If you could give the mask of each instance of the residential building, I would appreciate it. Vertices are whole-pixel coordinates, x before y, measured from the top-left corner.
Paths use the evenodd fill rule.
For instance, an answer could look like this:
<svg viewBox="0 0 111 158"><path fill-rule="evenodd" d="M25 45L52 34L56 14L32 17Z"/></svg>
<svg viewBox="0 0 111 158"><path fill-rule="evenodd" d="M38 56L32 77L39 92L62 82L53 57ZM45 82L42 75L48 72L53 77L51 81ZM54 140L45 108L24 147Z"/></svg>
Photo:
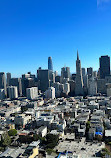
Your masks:
<svg viewBox="0 0 111 158"><path fill-rule="evenodd" d="M93 96L94 95L98 94L97 93L97 82L95 78L93 77L89 79L88 90L88 94Z"/></svg>
<svg viewBox="0 0 111 158"><path fill-rule="evenodd" d="M10 99L14 99L18 98L18 91L16 86L9 86L8 89L8 94Z"/></svg>
<svg viewBox="0 0 111 158"><path fill-rule="evenodd" d="M55 97L55 88L53 87L49 87L48 90L45 91L45 97L48 99L54 99Z"/></svg>
<svg viewBox="0 0 111 158"><path fill-rule="evenodd" d="M27 98L30 99L37 99L38 95L38 87L34 87L30 88L27 88L26 90Z"/></svg>

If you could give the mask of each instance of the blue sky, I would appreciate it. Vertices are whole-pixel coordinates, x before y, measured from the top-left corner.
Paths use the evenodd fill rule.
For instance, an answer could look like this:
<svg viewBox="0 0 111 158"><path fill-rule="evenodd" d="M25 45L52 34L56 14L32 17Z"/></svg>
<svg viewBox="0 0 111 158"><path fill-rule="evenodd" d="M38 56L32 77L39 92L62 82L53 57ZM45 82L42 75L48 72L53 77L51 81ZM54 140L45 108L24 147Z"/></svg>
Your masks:
<svg viewBox="0 0 111 158"><path fill-rule="evenodd" d="M54 69L60 72L61 68L65 65L70 67L71 72L75 72L76 68L76 54L78 49L81 61L82 67L94 67L94 70L97 70L99 66L99 57L102 55L107 55L111 56L111 0L48 0L0 0L0 64L0 71L11 72L13 76L22 76L20 75L29 71L35 74L38 67L47 68L48 56L52 56Z"/></svg>

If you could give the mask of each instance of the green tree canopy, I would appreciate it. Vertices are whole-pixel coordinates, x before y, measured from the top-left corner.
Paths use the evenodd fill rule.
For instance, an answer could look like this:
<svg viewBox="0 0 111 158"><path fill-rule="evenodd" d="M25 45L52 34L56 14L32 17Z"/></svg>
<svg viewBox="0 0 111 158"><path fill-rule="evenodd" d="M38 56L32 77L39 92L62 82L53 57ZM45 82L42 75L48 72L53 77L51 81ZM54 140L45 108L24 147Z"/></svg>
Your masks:
<svg viewBox="0 0 111 158"><path fill-rule="evenodd" d="M59 139L59 135L47 134L46 138L47 142L47 148L53 149L57 144Z"/></svg>
<svg viewBox="0 0 111 158"><path fill-rule="evenodd" d="M15 136L17 134L17 130L16 129L12 129L8 131L9 136Z"/></svg>
<svg viewBox="0 0 111 158"><path fill-rule="evenodd" d="M11 143L11 139L8 134L7 132L3 134L2 137L2 145L5 146L9 146Z"/></svg>

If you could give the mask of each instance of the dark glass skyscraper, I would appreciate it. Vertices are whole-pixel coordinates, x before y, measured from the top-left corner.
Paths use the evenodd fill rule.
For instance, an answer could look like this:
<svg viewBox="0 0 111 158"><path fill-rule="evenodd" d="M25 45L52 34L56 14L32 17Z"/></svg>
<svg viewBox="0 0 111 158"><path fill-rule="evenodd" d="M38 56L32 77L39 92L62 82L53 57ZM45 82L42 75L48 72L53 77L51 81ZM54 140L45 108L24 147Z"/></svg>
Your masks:
<svg viewBox="0 0 111 158"><path fill-rule="evenodd" d="M55 77L53 74L55 74L51 71L53 70L42 69L38 69L37 72L38 86L41 91L44 92L48 89L48 87L52 86L51 85L55 80L54 76Z"/></svg>
<svg viewBox="0 0 111 158"><path fill-rule="evenodd" d="M11 77L11 73L8 72L7 75L7 86L9 86L9 84Z"/></svg>
<svg viewBox="0 0 111 158"><path fill-rule="evenodd" d="M52 70L53 72L53 69L52 58L50 57L48 57L48 70Z"/></svg>
<svg viewBox="0 0 111 158"><path fill-rule="evenodd" d="M94 68L91 67L87 68L87 72L88 78L89 80L93 75L93 69Z"/></svg>
<svg viewBox="0 0 111 158"><path fill-rule="evenodd" d="M9 82L9 85L12 86L16 86L18 91L18 93L21 97L22 95L22 87L21 78L11 78Z"/></svg>
<svg viewBox="0 0 111 158"><path fill-rule="evenodd" d="M110 57L108 56L102 56L99 58L100 66L100 78L102 79L106 78L104 77L110 75Z"/></svg>
<svg viewBox="0 0 111 158"><path fill-rule="evenodd" d="M85 68L82 68L82 76L85 76L86 75L86 71Z"/></svg>
<svg viewBox="0 0 111 158"><path fill-rule="evenodd" d="M0 72L0 89L4 89L5 95L7 95L6 84L6 80L5 73L4 72Z"/></svg>

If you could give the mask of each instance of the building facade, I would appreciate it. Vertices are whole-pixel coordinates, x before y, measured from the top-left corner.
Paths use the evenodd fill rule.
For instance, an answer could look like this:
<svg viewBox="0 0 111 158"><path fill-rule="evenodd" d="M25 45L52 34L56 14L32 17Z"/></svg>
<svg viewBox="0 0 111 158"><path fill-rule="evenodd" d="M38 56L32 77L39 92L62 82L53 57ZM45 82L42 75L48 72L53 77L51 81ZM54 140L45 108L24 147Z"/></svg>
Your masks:
<svg viewBox="0 0 111 158"><path fill-rule="evenodd" d="M77 50L77 54L76 67L76 73L75 86L75 95L83 95L83 81L82 74L81 65L81 61L79 59L79 55Z"/></svg>
<svg viewBox="0 0 111 158"><path fill-rule="evenodd" d="M18 91L16 86L9 86L8 89L8 94L10 99L14 99L18 98Z"/></svg>
<svg viewBox="0 0 111 158"><path fill-rule="evenodd" d="M48 57L48 70L52 70L53 72L53 69L52 58L50 57Z"/></svg>
<svg viewBox="0 0 111 158"><path fill-rule="evenodd" d="M30 88L27 88L26 90L27 98L30 99L37 99L38 95L38 87L34 87Z"/></svg>
<svg viewBox="0 0 111 158"><path fill-rule="evenodd" d="M0 72L0 89L4 89L5 95L7 96L6 81L5 73L4 72Z"/></svg>
<svg viewBox="0 0 111 158"><path fill-rule="evenodd" d="M110 75L110 57L108 56L102 56L99 58L100 68L100 79L104 79L106 77L104 76Z"/></svg>
<svg viewBox="0 0 111 158"><path fill-rule="evenodd" d="M48 99L54 99L55 97L55 88L53 87L49 87L48 90L45 91L45 97Z"/></svg>

